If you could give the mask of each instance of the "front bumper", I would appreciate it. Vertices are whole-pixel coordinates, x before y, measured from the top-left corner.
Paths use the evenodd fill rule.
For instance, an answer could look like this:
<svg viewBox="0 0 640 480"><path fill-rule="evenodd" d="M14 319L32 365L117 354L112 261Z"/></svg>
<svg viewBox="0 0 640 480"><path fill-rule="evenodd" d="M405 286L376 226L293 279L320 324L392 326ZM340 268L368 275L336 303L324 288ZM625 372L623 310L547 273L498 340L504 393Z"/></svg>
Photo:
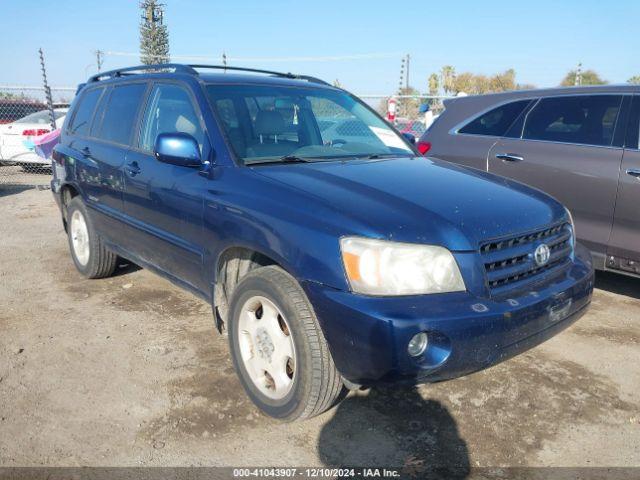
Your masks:
<svg viewBox="0 0 640 480"><path fill-rule="evenodd" d="M304 287L314 307L336 365L345 379L356 384L366 384L394 382L413 383L433 382L457 377L483 369L512 357L541 343L570 325L583 315L591 299L594 277L590 253L583 247L576 244L575 259L565 274L513 298L495 299L481 297L468 292L402 297L368 297L334 289L312 282L305 282ZM416 358L408 356L407 345L412 336L423 331L429 335L429 346L422 356Z"/></svg>

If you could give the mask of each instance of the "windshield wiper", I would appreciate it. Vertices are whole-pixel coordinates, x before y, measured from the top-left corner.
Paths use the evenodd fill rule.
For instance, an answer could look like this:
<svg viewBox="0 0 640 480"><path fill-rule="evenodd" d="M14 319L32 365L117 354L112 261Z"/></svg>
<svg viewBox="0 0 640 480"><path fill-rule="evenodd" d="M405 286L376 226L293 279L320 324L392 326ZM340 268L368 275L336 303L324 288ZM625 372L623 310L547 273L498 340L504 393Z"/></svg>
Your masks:
<svg viewBox="0 0 640 480"><path fill-rule="evenodd" d="M380 154L371 154L359 156L357 157L359 158L374 159L378 159L390 157L397 157L414 156L409 154L403 153L382 153Z"/></svg>
<svg viewBox="0 0 640 480"><path fill-rule="evenodd" d="M279 158L270 160L264 160L252 162L247 163L248 166L261 165L275 164L296 163L309 163L311 160L293 155L286 155Z"/></svg>

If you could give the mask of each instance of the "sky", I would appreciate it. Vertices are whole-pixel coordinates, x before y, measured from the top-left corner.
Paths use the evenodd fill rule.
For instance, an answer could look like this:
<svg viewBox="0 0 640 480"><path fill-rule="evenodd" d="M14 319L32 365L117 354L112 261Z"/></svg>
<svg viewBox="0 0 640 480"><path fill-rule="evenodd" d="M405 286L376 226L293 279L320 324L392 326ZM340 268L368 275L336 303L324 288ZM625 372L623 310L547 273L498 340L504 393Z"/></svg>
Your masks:
<svg viewBox="0 0 640 480"><path fill-rule="evenodd" d="M411 54L410 84L422 92L427 90L427 76L445 65L453 65L457 72L469 71L479 74L491 74L514 68L519 82L543 87L556 86L568 71L581 62L584 69L594 69L610 83L622 83L640 72L640 35L635 34L640 16L640 0L596 1L592 0L472 1L389 1L329 0L313 1L278 0L220 1L164 0L172 56L208 56L207 63L220 63L223 50L229 56L231 65L256 67L314 75L329 81L339 80L342 86L358 94L391 94L397 90L402 55ZM0 85L41 85L41 78L37 51L41 46L45 53L49 81L52 86L75 86L97 71L94 51L138 53L140 13L137 0L88 1L84 0L29 1L0 0ZM107 54L102 70L138 64L139 57Z"/></svg>

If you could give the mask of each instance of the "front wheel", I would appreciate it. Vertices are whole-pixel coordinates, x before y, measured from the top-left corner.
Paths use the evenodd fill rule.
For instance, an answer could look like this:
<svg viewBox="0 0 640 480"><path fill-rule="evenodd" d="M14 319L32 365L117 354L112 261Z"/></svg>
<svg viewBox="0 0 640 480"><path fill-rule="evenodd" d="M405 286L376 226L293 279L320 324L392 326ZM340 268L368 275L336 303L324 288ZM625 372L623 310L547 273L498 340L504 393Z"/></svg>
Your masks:
<svg viewBox="0 0 640 480"><path fill-rule="evenodd" d="M279 267L269 266L256 269L246 275L236 287L231 303L229 337L230 349L235 369L249 397L267 415L287 421L312 417L325 411L335 403L343 388L342 379L335 366L312 307L302 289L295 279Z"/></svg>
<svg viewBox="0 0 640 480"><path fill-rule="evenodd" d="M117 266L117 255L106 248L103 243L102 239L95 229L86 207L80 197L74 197L67 206L68 228L67 226L69 244L72 257L78 271L88 278L102 278L110 276Z"/></svg>

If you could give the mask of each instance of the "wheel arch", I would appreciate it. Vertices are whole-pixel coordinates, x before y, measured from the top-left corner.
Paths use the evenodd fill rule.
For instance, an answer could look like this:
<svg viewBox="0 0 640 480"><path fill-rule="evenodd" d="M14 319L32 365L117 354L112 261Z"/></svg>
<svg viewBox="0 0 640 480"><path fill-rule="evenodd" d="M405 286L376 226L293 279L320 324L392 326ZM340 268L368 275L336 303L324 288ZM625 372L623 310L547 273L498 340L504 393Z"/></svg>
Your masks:
<svg viewBox="0 0 640 480"><path fill-rule="evenodd" d="M80 190L74 185L69 183L65 183L60 189L60 202L62 215L63 225L66 233L68 227L67 210L68 205L71 200L77 196L81 196Z"/></svg>
<svg viewBox="0 0 640 480"><path fill-rule="evenodd" d="M212 303L217 329L222 333L226 328L227 316L229 309L229 302L236 285L251 271L260 267L272 265L280 267L295 278L295 275L285 263L275 255L266 253L252 247L241 245L231 245L221 251L213 267L212 296Z"/></svg>

